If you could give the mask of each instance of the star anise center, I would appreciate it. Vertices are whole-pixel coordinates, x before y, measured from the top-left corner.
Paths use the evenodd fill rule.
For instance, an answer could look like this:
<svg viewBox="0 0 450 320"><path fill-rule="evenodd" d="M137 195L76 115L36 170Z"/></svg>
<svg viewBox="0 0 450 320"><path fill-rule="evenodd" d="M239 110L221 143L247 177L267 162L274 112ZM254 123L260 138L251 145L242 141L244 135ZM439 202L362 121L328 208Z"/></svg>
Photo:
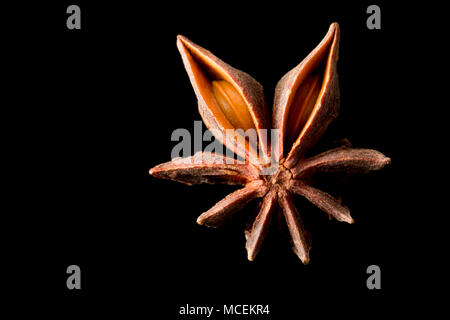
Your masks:
<svg viewBox="0 0 450 320"><path fill-rule="evenodd" d="M289 189L289 188L292 183L293 179L293 174L290 169L286 168L282 162L278 164L273 175L264 175L262 176L265 181L267 186L269 190L272 190L278 193L280 191Z"/></svg>

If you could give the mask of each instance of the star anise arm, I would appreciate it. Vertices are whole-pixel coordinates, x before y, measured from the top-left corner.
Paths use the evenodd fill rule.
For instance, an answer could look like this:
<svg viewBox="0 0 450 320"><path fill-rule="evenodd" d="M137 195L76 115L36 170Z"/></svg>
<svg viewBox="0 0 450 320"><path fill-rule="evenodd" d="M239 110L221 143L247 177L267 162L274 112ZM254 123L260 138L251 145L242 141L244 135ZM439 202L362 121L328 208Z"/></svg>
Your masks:
<svg viewBox="0 0 450 320"><path fill-rule="evenodd" d="M389 164L391 160L378 151L369 149L362 149L344 148L340 147L320 154L311 158L306 159L299 161L295 167L291 169L294 178L297 179L311 176L318 172L345 172L346 174L363 173L373 170L378 170Z"/></svg>
<svg viewBox="0 0 450 320"><path fill-rule="evenodd" d="M276 192L269 192L264 198L261 208L250 230L245 230L246 241L246 245L248 260L253 261L260 249L263 241L267 233L271 223L273 211L276 206L276 201L277 199Z"/></svg>
<svg viewBox="0 0 450 320"><path fill-rule="evenodd" d="M162 164L150 169L150 174L158 178L164 179L168 179L191 185L193 184L208 183L240 184L243 185L258 178L258 170L253 166L247 163L237 163L236 159L217 154L205 152L199 152L193 156L185 158L178 158Z"/></svg>
<svg viewBox="0 0 450 320"><path fill-rule="evenodd" d="M267 188L264 181L260 180L256 180L249 183L243 188L236 191L230 194L216 204L210 209L199 216L197 220L198 224L216 228L219 227L228 221L232 215L244 207L247 203L256 198L264 196L267 192Z"/></svg>
<svg viewBox="0 0 450 320"><path fill-rule="evenodd" d="M177 45L198 101L199 112L205 124L215 137L236 154L256 165L270 162L268 140L264 135L264 129L270 128L270 119L266 105L262 85L245 72L235 69L217 57L209 51L194 43L180 34L177 38ZM230 129L244 129L242 130L254 129L258 137L257 142L258 146L246 142L238 132L230 132Z"/></svg>
<svg viewBox="0 0 450 320"><path fill-rule="evenodd" d="M273 113L273 126L278 130L278 150L274 153L277 161L284 157L285 159L284 166L291 169L304 154L321 136L329 125L337 116L339 108L339 89L337 71L337 64L340 33L338 24L333 22L324 38L310 54L298 65L284 76L278 83L275 90Z"/></svg>
<svg viewBox="0 0 450 320"><path fill-rule="evenodd" d="M347 207L340 204L340 202L330 195L322 191L307 185L300 181L295 181L290 187L291 192L304 197L312 203L330 216L334 217L336 220L351 223L355 222L350 215L350 211Z"/></svg>
<svg viewBox="0 0 450 320"><path fill-rule="evenodd" d="M297 210L289 193L286 193L279 195L279 204L282 209L292 240L293 244L293 250L295 254L299 257L303 264L309 264L309 251L311 246L309 233L305 230L299 213Z"/></svg>

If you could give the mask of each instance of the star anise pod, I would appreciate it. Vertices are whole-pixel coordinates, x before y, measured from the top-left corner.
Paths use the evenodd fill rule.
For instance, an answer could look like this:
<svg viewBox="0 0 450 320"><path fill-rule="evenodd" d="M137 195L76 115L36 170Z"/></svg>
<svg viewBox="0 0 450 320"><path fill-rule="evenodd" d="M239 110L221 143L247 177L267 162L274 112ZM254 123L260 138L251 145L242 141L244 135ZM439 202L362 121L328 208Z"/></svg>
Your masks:
<svg viewBox="0 0 450 320"><path fill-rule="evenodd" d="M348 209L332 196L311 186L311 177L317 173L328 172L360 173L381 169L391 160L376 150L351 148L348 144L308 158L304 154L314 145L337 115L340 102L337 69L339 38L339 25L333 22L323 40L302 62L284 76L278 83L275 90L272 122L266 107L262 86L249 75L228 65L208 51L182 36L178 36L177 45L197 98L200 113L205 124L224 145L246 160L242 163L218 153L201 152L182 161L175 159L152 168L149 173L156 177L178 181L186 184L213 183L236 184L245 186L230 194L198 217L197 223L211 227L219 227L254 198L263 198L260 210L251 227L245 231L248 260L254 260L266 235L274 213L281 209L292 239L294 251L304 264L309 263L310 237L304 227L299 213L293 203L292 195L301 195L336 220L353 223ZM255 130L257 134L256 145L247 139L238 139L241 133L229 134L228 129ZM275 138L269 141L263 130L277 128ZM265 170L269 167L273 169L269 175Z"/></svg>

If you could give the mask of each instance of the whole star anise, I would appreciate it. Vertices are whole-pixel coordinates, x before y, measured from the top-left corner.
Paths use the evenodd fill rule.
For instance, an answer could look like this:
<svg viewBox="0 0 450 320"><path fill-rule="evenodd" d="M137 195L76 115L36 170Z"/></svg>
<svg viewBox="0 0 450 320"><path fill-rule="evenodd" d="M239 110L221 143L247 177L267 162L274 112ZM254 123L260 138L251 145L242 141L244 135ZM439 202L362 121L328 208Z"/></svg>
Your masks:
<svg viewBox="0 0 450 320"><path fill-rule="evenodd" d="M304 264L309 263L310 237L303 225L300 215L293 203L292 194L301 195L336 220L353 223L348 209L332 196L311 186L311 177L317 173L342 171L346 174L358 173L381 169L391 160L376 150L352 148L347 144L309 158L305 158L305 152L314 145L338 113L339 103L339 90L336 66L338 58L339 28L338 23L333 23L323 40L301 63L285 75L278 83L275 90L272 122L266 107L262 86L248 74L233 68L209 52L182 36L178 36L177 45L197 98L200 113L205 124L224 145L246 160L243 164L221 154L201 152L180 162L175 160L158 165L150 170L150 174L156 177L178 181L186 184L213 183L238 184L245 186L232 193L197 218L197 223L211 227L219 227L252 199L263 198L260 210L250 229L245 231L248 259L253 260L257 254L276 210L282 211L293 242L293 249ZM256 145L246 138L239 139L241 133L228 134L230 129L256 130L257 136ZM269 142L263 130L276 129L276 134ZM273 169L269 175L265 170L269 167Z"/></svg>

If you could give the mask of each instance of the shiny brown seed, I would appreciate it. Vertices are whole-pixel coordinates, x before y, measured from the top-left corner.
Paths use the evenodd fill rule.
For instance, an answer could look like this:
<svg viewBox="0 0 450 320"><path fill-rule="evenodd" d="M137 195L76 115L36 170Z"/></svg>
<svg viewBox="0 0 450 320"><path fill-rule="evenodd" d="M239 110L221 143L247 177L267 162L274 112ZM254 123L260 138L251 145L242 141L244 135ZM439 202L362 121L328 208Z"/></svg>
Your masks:
<svg viewBox="0 0 450 320"><path fill-rule="evenodd" d="M224 80L213 80L211 84L212 86L212 90L217 102L225 116L230 122L234 128L247 130L254 127L252 119L247 106L245 102L237 90L228 82Z"/></svg>
<svg viewBox="0 0 450 320"><path fill-rule="evenodd" d="M297 90L297 93L291 106L289 111L287 129L288 129L287 136L291 145L294 143L301 131L305 125L317 102L318 97L322 87L322 81L323 77L321 72L315 72L304 81Z"/></svg>

